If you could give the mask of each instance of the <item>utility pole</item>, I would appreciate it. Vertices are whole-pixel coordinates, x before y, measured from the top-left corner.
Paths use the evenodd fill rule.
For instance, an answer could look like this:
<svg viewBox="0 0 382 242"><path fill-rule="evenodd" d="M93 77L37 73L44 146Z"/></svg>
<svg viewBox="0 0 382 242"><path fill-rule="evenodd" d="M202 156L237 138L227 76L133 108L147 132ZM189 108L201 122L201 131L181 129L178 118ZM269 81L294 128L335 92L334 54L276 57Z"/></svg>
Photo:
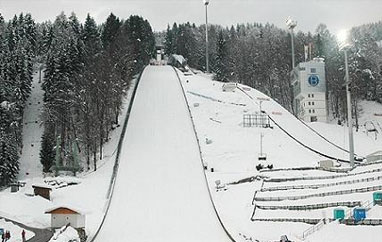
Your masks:
<svg viewBox="0 0 382 242"><path fill-rule="evenodd" d="M286 24L289 29L290 29L291 33L291 42L292 58L292 71L295 66L295 56L294 51L295 53L294 46L294 34L293 29L297 26L297 22L291 19L291 17L288 17L286 21Z"/></svg>
<svg viewBox="0 0 382 242"><path fill-rule="evenodd" d="M348 60L347 51L348 50L344 49L345 59L346 84L347 104L348 127L349 131L349 158L351 167L354 167L354 149L353 130L352 111L351 96L349 84L350 85L349 71L348 68Z"/></svg>
<svg viewBox="0 0 382 242"><path fill-rule="evenodd" d="M349 159L351 167L354 167L354 147L353 132L352 111L352 109L350 87L349 87L351 82L350 79L349 74L348 59L348 55L347 51L350 46L349 39L349 35L348 31L344 30L342 30L337 36L337 37L339 44L339 49L344 51L345 65L345 84L347 100L347 116L348 120L349 140Z"/></svg>

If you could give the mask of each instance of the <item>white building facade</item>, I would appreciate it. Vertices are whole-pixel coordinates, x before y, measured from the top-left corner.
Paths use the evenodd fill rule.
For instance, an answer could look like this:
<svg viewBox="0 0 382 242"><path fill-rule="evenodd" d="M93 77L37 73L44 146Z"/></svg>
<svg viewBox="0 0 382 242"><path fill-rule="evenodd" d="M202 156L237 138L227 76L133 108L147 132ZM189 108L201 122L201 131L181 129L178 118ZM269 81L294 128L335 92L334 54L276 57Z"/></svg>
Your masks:
<svg viewBox="0 0 382 242"><path fill-rule="evenodd" d="M78 228L85 228L85 215L77 210L65 207L56 207L46 211L47 214L51 214L51 227L54 228L60 228L69 224L72 227L77 229Z"/></svg>
<svg viewBox="0 0 382 242"><path fill-rule="evenodd" d="M323 58L314 58L313 60L306 62L299 63L294 69L292 73L292 83L294 99L294 108L298 118L307 122L327 122L327 113L326 90L325 65Z"/></svg>

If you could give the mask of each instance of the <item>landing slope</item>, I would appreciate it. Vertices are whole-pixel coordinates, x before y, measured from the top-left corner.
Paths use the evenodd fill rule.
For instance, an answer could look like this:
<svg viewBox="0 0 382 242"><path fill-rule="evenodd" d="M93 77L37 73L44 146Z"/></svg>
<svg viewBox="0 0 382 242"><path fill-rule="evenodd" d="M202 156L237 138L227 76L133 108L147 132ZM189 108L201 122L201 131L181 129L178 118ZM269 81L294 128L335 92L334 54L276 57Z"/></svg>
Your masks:
<svg viewBox="0 0 382 242"><path fill-rule="evenodd" d="M200 159L196 140L181 88L174 71L171 67L163 67L149 66L143 73L134 102L121 153L121 159L113 196L108 214L96 241L131 241L138 242L142 241L159 242L186 241L212 242L230 241L220 224L214 211L209 195Z"/></svg>

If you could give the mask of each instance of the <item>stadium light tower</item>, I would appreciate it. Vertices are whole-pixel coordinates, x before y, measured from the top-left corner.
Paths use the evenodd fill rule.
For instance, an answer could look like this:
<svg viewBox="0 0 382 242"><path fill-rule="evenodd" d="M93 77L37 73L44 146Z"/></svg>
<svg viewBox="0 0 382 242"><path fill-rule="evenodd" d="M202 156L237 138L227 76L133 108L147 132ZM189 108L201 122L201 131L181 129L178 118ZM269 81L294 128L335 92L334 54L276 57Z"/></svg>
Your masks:
<svg viewBox="0 0 382 242"><path fill-rule="evenodd" d="M290 29L291 33L291 40L292 56L292 70L295 66L295 62L294 47L294 35L293 30L297 25L297 21L292 20L291 17L288 17L286 21L286 26L287 24L288 29Z"/></svg>
<svg viewBox="0 0 382 242"><path fill-rule="evenodd" d="M337 35L338 45L339 43L339 49L344 51L345 65L345 80L347 99L347 109L349 137L349 159L351 167L354 167L354 149L353 132L352 111L351 98L351 94L349 88L349 86L351 82L349 76L348 60L347 51L350 46L349 36L349 32L346 30L341 30Z"/></svg>
<svg viewBox="0 0 382 242"><path fill-rule="evenodd" d="M208 39L208 8L209 0L203 0L205 7L205 12L206 28L206 72L209 73L209 56Z"/></svg>

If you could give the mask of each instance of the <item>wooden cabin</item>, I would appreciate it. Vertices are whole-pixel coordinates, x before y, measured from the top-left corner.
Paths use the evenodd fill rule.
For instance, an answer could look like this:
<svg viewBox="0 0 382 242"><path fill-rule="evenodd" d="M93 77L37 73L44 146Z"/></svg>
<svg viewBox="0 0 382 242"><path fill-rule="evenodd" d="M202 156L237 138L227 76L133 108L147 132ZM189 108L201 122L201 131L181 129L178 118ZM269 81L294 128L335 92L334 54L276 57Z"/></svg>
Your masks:
<svg viewBox="0 0 382 242"><path fill-rule="evenodd" d="M42 197L48 200L50 200L50 193L52 189L50 186L46 185L36 184L37 185L32 185L32 186L34 190L34 195L37 196L37 195Z"/></svg>

